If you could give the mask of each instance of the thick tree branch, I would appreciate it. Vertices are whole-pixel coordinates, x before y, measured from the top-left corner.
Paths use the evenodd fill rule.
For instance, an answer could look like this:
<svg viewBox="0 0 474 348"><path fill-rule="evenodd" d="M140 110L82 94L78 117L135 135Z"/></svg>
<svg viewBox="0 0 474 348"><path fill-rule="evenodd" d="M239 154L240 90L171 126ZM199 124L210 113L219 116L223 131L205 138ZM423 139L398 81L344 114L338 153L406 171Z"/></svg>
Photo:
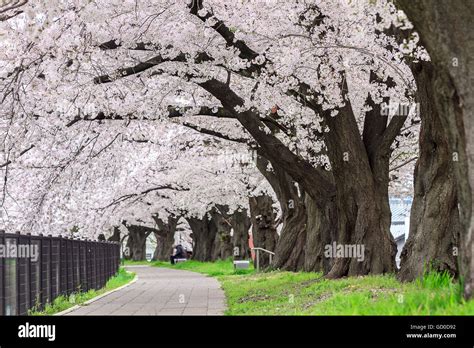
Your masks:
<svg viewBox="0 0 474 348"><path fill-rule="evenodd" d="M302 158L295 154L275 136L267 133L264 129L265 127L256 110L248 110L241 112L236 112L237 118L244 127L252 136L260 146L265 157L278 164L293 177L293 179L302 185L306 192L308 192L315 200L319 201L324 198L333 197L335 193L335 188L333 184L331 174L321 168L316 168ZM244 104L243 100L232 90L224 83L214 79L198 84L204 89L220 100L224 107L229 110L234 110Z"/></svg>
<svg viewBox="0 0 474 348"><path fill-rule="evenodd" d="M400 129L402 128L404 123L407 118L406 114L402 116L394 115L396 116L393 116L389 124L383 134L383 136L381 140L380 147L382 149L390 148L390 147L399 133L400 133Z"/></svg>
<svg viewBox="0 0 474 348"><path fill-rule="evenodd" d="M133 66L116 70L113 74L107 74L95 77L93 81L96 84L110 83L120 78L127 77L133 75L138 74L151 68L166 62L189 62L187 55L182 53L177 56L173 58L166 58L161 55L158 55L152 58ZM211 61L214 59L206 53L199 53L194 59L194 64L199 64L206 61Z"/></svg>

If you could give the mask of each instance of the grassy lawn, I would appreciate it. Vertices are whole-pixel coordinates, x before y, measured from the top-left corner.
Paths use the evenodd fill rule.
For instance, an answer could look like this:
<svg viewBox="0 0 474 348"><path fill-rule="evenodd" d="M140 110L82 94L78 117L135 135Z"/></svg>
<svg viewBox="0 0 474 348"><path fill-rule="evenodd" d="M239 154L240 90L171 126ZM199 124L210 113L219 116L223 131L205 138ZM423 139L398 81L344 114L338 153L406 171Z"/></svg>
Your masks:
<svg viewBox="0 0 474 348"><path fill-rule="evenodd" d="M121 264L125 266L143 265L151 265L151 262L145 261L147 260L142 261L124 260L122 258L122 262Z"/></svg>
<svg viewBox="0 0 474 348"><path fill-rule="evenodd" d="M169 268L187 270L192 271L204 274L211 276L234 275L239 274L247 274L254 273L253 264L250 264L250 269L246 270L239 270L235 271L233 267L232 261L226 260L220 260L213 262L202 262L191 260L173 265L166 261L137 261L125 260L124 263L125 266L130 266L147 265L152 266Z"/></svg>
<svg viewBox="0 0 474 348"><path fill-rule="evenodd" d="M29 315L39 316L40 315L52 315L58 313L76 305L82 304L87 301L93 299L93 298L111 290L115 289L128 283L134 279L135 275L134 273L125 271L126 270L120 267L118 274L110 279L109 280L104 287L98 290L90 290L87 292L80 292L74 293L68 296L64 296L62 295L56 298L51 304L47 304L44 309L39 311L35 310L30 310Z"/></svg>
<svg viewBox="0 0 474 348"><path fill-rule="evenodd" d="M250 264L250 269L246 270L234 270L232 261L226 260L220 260L213 262L201 262L192 260L188 260L188 261L176 264L177 265L171 265L170 262L156 261L152 262L151 265L159 267L165 267L169 268L187 270L205 274L211 276L243 275L248 274L254 274L253 264Z"/></svg>
<svg viewBox="0 0 474 348"><path fill-rule="evenodd" d="M355 277L332 280L323 279L319 273L300 272L296 273L275 271L264 273L255 273L253 269L234 273L232 261L219 261L212 263L189 261L173 266L165 262L152 262L154 266L188 270L215 276L221 283L227 298L227 315L474 315L474 300L466 302L461 298L459 284L453 282L449 276L435 273L428 274L423 279L410 283L399 283L393 275Z"/></svg>

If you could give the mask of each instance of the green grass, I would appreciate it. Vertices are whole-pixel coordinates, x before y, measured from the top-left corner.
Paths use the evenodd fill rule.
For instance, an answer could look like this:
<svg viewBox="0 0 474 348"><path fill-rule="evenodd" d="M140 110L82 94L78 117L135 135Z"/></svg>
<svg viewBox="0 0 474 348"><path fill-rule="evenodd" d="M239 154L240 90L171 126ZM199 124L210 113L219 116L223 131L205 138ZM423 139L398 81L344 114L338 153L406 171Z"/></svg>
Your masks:
<svg viewBox="0 0 474 348"><path fill-rule="evenodd" d="M320 273L300 272L296 273L275 271L264 273L255 273L253 269L242 272L234 272L231 261L219 261L212 263L189 261L173 266L163 262L154 262L152 265L193 271L218 277L226 294L228 308L226 315L474 315L474 300L466 302L461 297L459 284L454 282L448 274L430 273L421 279L410 283L401 283L392 275L352 277L335 280L324 279Z"/></svg>
<svg viewBox="0 0 474 348"><path fill-rule="evenodd" d="M201 262L193 260L188 260L188 261L172 265L168 262L160 261L155 261L150 264L153 266L162 267L192 271L209 275L210 276L238 275L255 273L251 262L250 268L246 270L241 269L239 270L234 270L233 264L231 260L220 260L213 262Z"/></svg>
<svg viewBox="0 0 474 348"><path fill-rule="evenodd" d="M110 279L109 280L104 287L98 290L90 290L86 292L81 292L79 291L68 296L62 295L58 297L51 303L46 305L44 309L40 310L33 309L29 311L29 315L37 316L46 315L52 315L58 313L76 305L82 304L87 301L92 299L97 296L126 284L133 280L135 277L135 273L124 271L126 270L120 267L118 274Z"/></svg>
<svg viewBox="0 0 474 348"><path fill-rule="evenodd" d="M151 265L151 262L144 260L140 261L126 260L122 259L122 264L125 266L143 265Z"/></svg>

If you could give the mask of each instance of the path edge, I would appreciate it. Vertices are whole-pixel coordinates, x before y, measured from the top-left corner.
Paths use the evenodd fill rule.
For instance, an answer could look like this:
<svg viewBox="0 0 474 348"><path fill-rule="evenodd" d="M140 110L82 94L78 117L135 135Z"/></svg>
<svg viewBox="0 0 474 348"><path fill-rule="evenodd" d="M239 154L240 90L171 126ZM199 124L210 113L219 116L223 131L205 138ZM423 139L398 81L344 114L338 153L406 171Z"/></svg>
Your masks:
<svg viewBox="0 0 474 348"><path fill-rule="evenodd" d="M53 314L53 316L62 316L74 311L80 308L96 301L115 292L123 289L135 283L138 279L138 275L136 273L135 276L133 280L128 283L104 293L89 300L83 303L78 305L74 305L74 306L63 311ZM127 270L127 273L134 273L132 272L128 272Z"/></svg>

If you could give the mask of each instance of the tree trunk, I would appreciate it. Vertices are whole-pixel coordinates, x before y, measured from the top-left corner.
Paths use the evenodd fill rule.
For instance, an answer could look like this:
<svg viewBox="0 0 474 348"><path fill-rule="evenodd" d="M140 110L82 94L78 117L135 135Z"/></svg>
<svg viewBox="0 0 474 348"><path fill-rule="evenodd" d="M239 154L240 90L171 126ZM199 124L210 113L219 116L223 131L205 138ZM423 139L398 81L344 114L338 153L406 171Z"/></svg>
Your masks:
<svg viewBox="0 0 474 348"><path fill-rule="evenodd" d="M121 240L120 234L121 235L119 227L115 226L113 228L113 234L106 240L114 242L120 242Z"/></svg>
<svg viewBox="0 0 474 348"><path fill-rule="evenodd" d="M272 197L263 193L261 196L249 197L249 202L252 226L252 234L254 247L259 247L273 252L275 249L278 236L275 225L276 215L272 207L273 203ZM260 252L259 263L260 268L266 268L270 265L269 254L264 252Z"/></svg>
<svg viewBox="0 0 474 348"><path fill-rule="evenodd" d="M466 298L472 298L474 291L474 276L473 241L474 219L473 207L474 177L474 90L473 77L474 27L471 22L474 17L474 2L459 0L446 1L410 0L398 0L397 4L403 9L420 35L421 43L427 49L434 67L434 88L436 92L434 100L439 111L443 125L447 132L449 142L453 156L453 165L457 180L461 227L460 240L461 252L460 273L465 283L464 294Z"/></svg>
<svg viewBox="0 0 474 348"><path fill-rule="evenodd" d="M169 261L170 256L172 253L173 246L175 239L175 234L179 218L172 216L168 216L168 221L165 223L163 220L156 216L152 216L158 227L158 231L154 233L156 240L157 245L153 256L153 260Z"/></svg>
<svg viewBox="0 0 474 348"><path fill-rule="evenodd" d="M418 95L422 122L419 139L419 157L415 169L414 198L411 212L409 237L401 255L401 268L398 275L401 280L411 281L420 276L428 269L432 270L447 271L454 276L457 274L457 253L455 248L458 248L460 227L455 176L452 164L452 155L445 130L442 125L440 115L433 102L435 95L433 79L433 68L430 62L423 62L414 65L412 69L417 83Z"/></svg>
<svg viewBox="0 0 474 348"><path fill-rule="evenodd" d="M129 254L128 258L134 261L141 261L146 260L146 240L150 232L151 231L144 229L142 226L132 225L130 226L126 226L128 230L128 236L127 245L126 245L129 250Z"/></svg>
<svg viewBox="0 0 474 348"><path fill-rule="evenodd" d="M169 261L173 251L174 237L175 236L171 234L165 235L161 235L158 233L154 233L156 240L156 247L153 256L153 260L168 261Z"/></svg>
<svg viewBox="0 0 474 348"><path fill-rule="evenodd" d="M233 232L232 240L233 252L234 259L239 260L245 260L250 258L249 237L249 230L251 225L251 221L247 213L247 209L237 210L232 214L230 221L232 226Z"/></svg>
<svg viewBox="0 0 474 348"><path fill-rule="evenodd" d="M228 206L217 206L211 210L211 223L213 223L216 229L216 237L214 241L213 253L212 258L214 260L220 259L224 260L231 257L232 253L231 228L230 218L228 214Z"/></svg>
<svg viewBox="0 0 474 348"><path fill-rule="evenodd" d="M309 272L322 272L327 275L334 263L334 258L329 258L324 256L325 247L338 240L337 231L337 219L334 201L328 201L324 207L320 207L316 201L311 196L305 195L305 205L307 214L306 227L305 257L304 262L304 271Z"/></svg>
<svg viewBox="0 0 474 348"><path fill-rule="evenodd" d="M303 268L305 251L306 231L306 209L304 205L304 192L299 190L297 185L286 172L273 162L272 162L261 156L257 156L257 167L271 185L278 199L281 209L281 218L283 225L275 249L275 256L273 260L272 267L288 271L296 271ZM272 164L273 171L267 171L269 162Z"/></svg>
<svg viewBox="0 0 474 348"><path fill-rule="evenodd" d="M366 113L363 136L362 141L350 102L346 100L346 104L336 117L326 117L325 120L330 130L325 138L335 182L337 189L335 202L338 220L338 241L336 247L340 247L347 251L335 257L336 248L329 249L329 257L335 258L334 265L326 277L333 278L359 275L388 273L395 272L395 265L396 245L390 230L391 213L388 201L388 192L390 147L406 117L394 117L387 126L388 118L381 115L380 106L374 105L371 111Z"/></svg>
<svg viewBox="0 0 474 348"><path fill-rule="evenodd" d="M193 254L192 258L198 261L213 261L213 253L214 243L216 236L217 230L215 224L213 224L211 220L209 220L206 213L203 218L191 217L187 217L186 219L192 231L191 235L193 240Z"/></svg>

